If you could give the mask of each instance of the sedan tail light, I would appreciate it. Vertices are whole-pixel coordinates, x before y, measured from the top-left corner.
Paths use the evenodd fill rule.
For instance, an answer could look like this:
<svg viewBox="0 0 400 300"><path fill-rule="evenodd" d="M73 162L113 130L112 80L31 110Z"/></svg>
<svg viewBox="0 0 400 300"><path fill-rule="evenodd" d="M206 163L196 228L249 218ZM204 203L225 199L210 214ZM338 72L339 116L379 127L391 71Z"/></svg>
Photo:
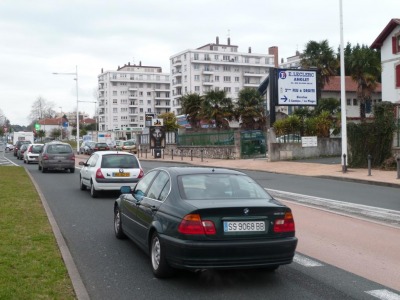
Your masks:
<svg viewBox="0 0 400 300"><path fill-rule="evenodd" d="M185 216L181 222L178 227L178 231L183 234L203 235L204 234L208 235L212 235L216 234L216 231L215 226L213 222L209 220L201 220L201 219L200 215L196 214L189 214Z"/></svg>
<svg viewBox="0 0 400 300"><path fill-rule="evenodd" d="M274 227L273 228L274 232L278 233L289 232L294 232L295 230L295 224L292 213L290 212L286 212L284 218L282 219L276 219L274 223Z"/></svg>
<svg viewBox="0 0 400 300"><path fill-rule="evenodd" d="M139 172L138 178L142 178L144 176L144 172L143 169L140 169L140 174Z"/></svg>
<svg viewBox="0 0 400 300"><path fill-rule="evenodd" d="M96 173L95 177L98 178L104 178L104 175L102 173L101 168L98 168L96 172Z"/></svg>

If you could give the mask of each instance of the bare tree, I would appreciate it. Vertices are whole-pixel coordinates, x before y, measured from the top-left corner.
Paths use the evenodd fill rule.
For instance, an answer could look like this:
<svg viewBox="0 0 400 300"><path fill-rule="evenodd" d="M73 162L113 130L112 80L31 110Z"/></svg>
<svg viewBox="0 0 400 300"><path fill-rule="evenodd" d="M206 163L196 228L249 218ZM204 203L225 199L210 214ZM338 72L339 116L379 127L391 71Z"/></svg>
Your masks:
<svg viewBox="0 0 400 300"><path fill-rule="evenodd" d="M4 113L3 112L1 108L0 109L0 126L2 126L6 124L6 120L7 120Z"/></svg>
<svg viewBox="0 0 400 300"><path fill-rule="evenodd" d="M29 117L30 120L33 121L40 119L47 118L51 118L55 116L56 112L54 109L55 104L46 100L40 96L34 101L34 102L31 107L31 111Z"/></svg>

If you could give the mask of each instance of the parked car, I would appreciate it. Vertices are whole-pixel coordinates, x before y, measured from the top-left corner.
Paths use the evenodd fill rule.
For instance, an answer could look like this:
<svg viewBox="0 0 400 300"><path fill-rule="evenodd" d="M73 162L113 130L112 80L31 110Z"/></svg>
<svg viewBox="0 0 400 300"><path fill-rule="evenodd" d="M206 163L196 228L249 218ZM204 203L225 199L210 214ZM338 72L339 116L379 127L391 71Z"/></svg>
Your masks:
<svg viewBox="0 0 400 300"><path fill-rule="evenodd" d="M24 158L24 163L30 164L29 163L33 162L37 163L39 154L43 147L43 144L29 144L27 149L24 153L23 160Z"/></svg>
<svg viewBox="0 0 400 300"><path fill-rule="evenodd" d="M136 141L134 140L128 140L126 141L122 141L119 147L119 150L124 151L132 152L136 154L137 152L136 145Z"/></svg>
<svg viewBox="0 0 400 300"><path fill-rule="evenodd" d="M109 191L111 190L118 191L123 185L134 186L144 174L139 161L136 156L130 153L114 151L99 151L93 153L86 162L79 162L79 165L83 166L80 172L80 189L83 190L90 187L90 193L93 198L97 197L101 191Z"/></svg>
<svg viewBox="0 0 400 300"><path fill-rule="evenodd" d="M17 153L20 148L23 144L31 144L32 142L28 140L26 141L17 141L14 146L14 156L17 156Z"/></svg>
<svg viewBox="0 0 400 300"><path fill-rule="evenodd" d="M270 196L265 190L246 174L234 170L198 167L162 167L151 170L141 179L133 190L126 186L121 188L121 194L114 204L114 232L118 239L129 237L149 255L154 275L159 278L172 276L174 269L219 269L262 268L272 271L282 265L292 263L297 243L295 232L295 224L291 209Z"/></svg>
<svg viewBox="0 0 400 300"><path fill-rule="evenodd" d="M296 134L286 134L288 135L283 135L276 138L277 142L280 143L300 143L302 140L300 135Z"/></svg>
<svg viewBox="0 0 400 300"><path fill-rule="evenodd" d="M82 143L79 149L79 154L88 154L89 147L89 143L94 143L90 141L85 141L83 142Z"/></svg>
<svg viewBox="0 0 400 300"><path fill-rule="evenodd" d="M124 140L115 140L115 142L114 149L117 150L122 150L121 147L121 145Z"/></svg>
<svg viewBox="0 0 400 300"><path fill-rule="evenodd" d="M14 145L10 144L11 143L6 143L5 151L6 149L6 151L10 151L14 149Z"/></svg>
<svg viewBox="0 0 400 300"><path fill-rule="evenodd" d="M107 143L103 142L105 143L94 143L94 145L91 145L89 151L88 155L89 154L92 154L93 152L100 151L105 151L110 150L110 148Z"/></svg>
<svg viewBox="0 0 400 300"><path fill-rule="evenodd" d="M71 174L75 172L75 156L72 148L69 144L57 141L52 141L54 142L45 143L39 155L38 160L38 170L40 170L44 173L50 170L69 170Z"/></svg>
<svg viewBox="0 0 400 300"><path fill-rule="evenodd" d="M92 141L91 141L87 143L87 147L86 154L90 155L94 152L94 148L96 143Z"/></svg>
<svg viewBox="0 0 400 300"><path fill-rule="evenodd" d="M22 144L19 148L17 152L17 159L22 160L24 156L24 153L27 149L29 145L30 144Z"/></svg>

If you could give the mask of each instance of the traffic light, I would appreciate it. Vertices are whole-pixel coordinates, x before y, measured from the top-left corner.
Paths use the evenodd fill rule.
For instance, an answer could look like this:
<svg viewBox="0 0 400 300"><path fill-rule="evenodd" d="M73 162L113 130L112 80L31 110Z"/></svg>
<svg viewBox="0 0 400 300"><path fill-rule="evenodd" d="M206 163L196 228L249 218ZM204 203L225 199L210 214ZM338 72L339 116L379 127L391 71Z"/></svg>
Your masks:
<svg viewBox="0 0 400 300"><path fill-rule="evenodd" d="M40 124L36 123L35 124L35 129L36 131L40 130Z"/></svg>

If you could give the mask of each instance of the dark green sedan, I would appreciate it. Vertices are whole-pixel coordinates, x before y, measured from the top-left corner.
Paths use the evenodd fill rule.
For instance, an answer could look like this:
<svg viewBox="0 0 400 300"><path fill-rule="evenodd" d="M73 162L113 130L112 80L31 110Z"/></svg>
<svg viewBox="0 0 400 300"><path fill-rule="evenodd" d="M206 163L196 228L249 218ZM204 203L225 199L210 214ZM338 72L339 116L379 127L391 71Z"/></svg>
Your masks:
<svg viewBox="0 0 400 300"><path fill-rule="evenodd" d="M270 196L265 190L246 174L234 170L198 167L163 167L151 170L139 181L133 191L127 186L121 188L121 195L114 203L114 229L116 237L120 239L128 237L150 255L152 269L155 276L159 278L170 277L175 269L197 270L202 269L238 269L261 268L268 270L275 270L281 265L292 263L297 243L295 232L295 225L291 209Z"/></svg>

